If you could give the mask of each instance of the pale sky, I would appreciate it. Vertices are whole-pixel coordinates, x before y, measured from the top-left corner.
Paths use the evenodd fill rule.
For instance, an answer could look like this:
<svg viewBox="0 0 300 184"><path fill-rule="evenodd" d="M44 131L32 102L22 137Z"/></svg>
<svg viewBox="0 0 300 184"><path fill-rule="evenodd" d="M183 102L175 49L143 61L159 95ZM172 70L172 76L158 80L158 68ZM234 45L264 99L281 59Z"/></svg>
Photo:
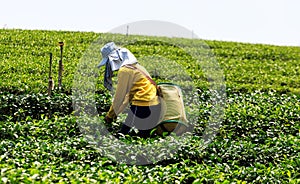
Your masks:
<svg viewBox="0 0 300 184"><path fill-rule="evenodd" d="M152 20L170 22L181 26L192 32L200 38L210 40L215 40L234 41L252 43L264 43L268 44L300 46L300 0L126 0L86 0L82 1L74 0L1 0L0 13L0 28L7 28L30 29L56 30L83 31L108 32L117 27L134 22L146 20Z"/></svg>

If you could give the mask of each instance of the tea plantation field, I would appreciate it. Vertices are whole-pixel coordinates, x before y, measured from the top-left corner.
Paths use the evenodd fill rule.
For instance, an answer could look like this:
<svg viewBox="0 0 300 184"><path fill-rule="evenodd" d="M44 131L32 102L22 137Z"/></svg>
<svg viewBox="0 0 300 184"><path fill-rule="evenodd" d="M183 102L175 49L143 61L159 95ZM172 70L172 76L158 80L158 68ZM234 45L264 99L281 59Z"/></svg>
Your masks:
<svg viewBox="0 0 300 184"><path fill-rule="evenodd" d="M300 183L300 47L294 47L201 40L194 40L179 38L167 38L111 34L106 33L0 29L0 183ZM187 113L195 117L191 123L193 130L187 133L190 137L170 155L160 143L169 137L158 137L146 139L125 136L121 141L126 145L136 145L142 147L149 144L158 146L154 153L140 153L141 158L124 150L116 149L117 153L110 154L102 147L95 146L85 134L88 130L83 130L74 111L74 88L74 84L81 84L82 77L87 77L85 83L93 82L92 89L99 122L103 122L103 118L110 105L113 96L102 87L103 69L95 68L101 58L99 50L103 44L110 41L130 49L143 64L149 64L149 70L156 81L180 78L192 85L194 98L186 99ZM203 144L203 138L216 106L212 97L222 100L221 118L214 119L219 123L216 134L208 144ZM60 53L58 44L61 40L65 43L63 53L63 88L57 89L58 64ZM53 55L52 75L55 81L55 87L50 97L47 93L50 51ZM109 140L98 138L107 145L115 145L113 138ZM161 66L167 67L162 71L158 71L156 66L152 66L154 60ZM106 126L116 131L122 119L117 123ZM132 159L130 163L118 161L124 157ZM178 73L171 70L172 66L179 66ZM134 164L142 159L149 164ZM94 71L90 73L83 73L86 68ZM155 159L148 158L152 154Z"/></svg>

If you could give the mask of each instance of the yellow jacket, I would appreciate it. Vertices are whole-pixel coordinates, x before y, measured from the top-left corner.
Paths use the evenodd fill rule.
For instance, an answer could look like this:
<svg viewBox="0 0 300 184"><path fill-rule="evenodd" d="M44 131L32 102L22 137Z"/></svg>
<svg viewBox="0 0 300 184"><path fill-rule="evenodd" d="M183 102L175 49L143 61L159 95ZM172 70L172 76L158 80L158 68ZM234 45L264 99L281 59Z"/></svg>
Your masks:
<svg viewBox="0 0 300 184"><path fill-rule="evenodd" d="M118 80L116 90L114 97L113 102L107 114L108 118L116 118L118 114L124 111L128 104L139 106L147 106L158 105L159 101L156 92L156 88L142 73L137 70L129 68L124 66L119 69L117 78ZM142 71L150 76L146 69L140 65L136 63L135 67Z"/></svg>

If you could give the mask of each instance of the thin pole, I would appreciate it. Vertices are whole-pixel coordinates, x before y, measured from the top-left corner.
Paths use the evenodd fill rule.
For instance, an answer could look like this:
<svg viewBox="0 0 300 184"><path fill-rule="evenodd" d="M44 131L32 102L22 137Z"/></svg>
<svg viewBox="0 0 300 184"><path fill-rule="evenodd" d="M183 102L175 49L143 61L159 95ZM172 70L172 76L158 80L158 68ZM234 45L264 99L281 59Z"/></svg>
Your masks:
<svg viewBox="0 0 300 184"><path fill-rule="evenodd" d="M51 96L51 92L53 89L54 83L53 85L52 70L52 53L50 53L49 68L49 72L48 87L48 96Z"/></svg>
<svg viewBox="0 0 300 184"><path fill-rule="evenodd" d="M58 86L60 90L62 87L62 80L63 64L63 50L64 42L59 42L60 50L60 58L59 65L59 69L58 76L59 74L58 79Z"/></svg>
<svg viewBox="0 0 300 184"><path fill-rule="evenodd" d="M52 76L52 53L50 53L49 68L49 72L48 87L48 96L51 97L51 93L54 87L54 82ZM48 111L48 115L50 119L52 115L51 110L51 103L49 103Z"/></svg>

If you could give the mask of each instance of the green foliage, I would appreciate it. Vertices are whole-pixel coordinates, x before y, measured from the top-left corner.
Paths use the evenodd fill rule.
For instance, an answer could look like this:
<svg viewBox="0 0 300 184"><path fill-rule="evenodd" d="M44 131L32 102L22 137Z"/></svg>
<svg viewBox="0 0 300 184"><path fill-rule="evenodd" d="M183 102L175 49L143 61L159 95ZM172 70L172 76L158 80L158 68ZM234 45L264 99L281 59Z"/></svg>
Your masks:
<svg viewBox="0 0 300 184"><path fill-rule="evenodd" d="M202 62L206 65L212 60L218 63L223 71L226 85L234 91L246 91L251 92L259 89L266 91L272 89L282 93L300 93L299 83L300 51L299 47L292 47L226 42L202 40L193 40L187 39L150 37L142 36L128 36L113 34L103 34L88 32L41 31L15 30L0 29L1 38L0 39L0 81L0 90L11 93L45 93L47 89L49 65L49 53L53 52L53 74L54 80L57 86L57 76L58 62L60 58L60 49L58 45L59 40L65 42L63 56L64 71L63 78L63 84L65 91L71 92L74 71L80 59L91 46L96 48L90 50L95 52L92 59L96 62L100 61L101 57L99 50L102 45L109 41L114 41L117 45L125 46L131 50L141 62L147 57L161 58L178 63L191 77L199 88L207 88L209 79L207 74L203 73L203 67ZM98 63L89 63L96 66Z"/></svg>
<svg viewBox="0 0 300 184"><path fill-rule="evenodd" d="M252 91L260 89L267 91L271 89L284 93L299 93L299 69L300 59L299 55L300 49L299 47L287 47L256 44L249 44L229 42L207 41L208 44L215 54L215 56L222 67L226 78L226 84L234 90L245 91Z"/></svg>
<svg viewBox="0 0 300 184"><path fill-rule="evenodd" d="M49 66L49 52L53 53L53 78L57 79L58 62L60 59L60 49L58 45L59 40L65 42L63 63L64 61L64 87L69 90L72 83L68 82L72 73L78 61L81 57L84 51L91 42L99 36L99 34L91 33L60 32L56 31L36 31L34 32L26 30L11 30L1 29L0 32L1 35L0 40L0 67L1 85L0 90L16 94L17 93L29 93L27 92L36 93L45 93L47 90Z"/></svg>
<svg viewBox="0 0 300 184"><path fill-rule="evenodd" d="M74 111L73 106L73 102L71 96L64 93L58 91L54 91L50 97L48 94L44 94L40 93L36 94L26 94L22 95L6 94L0 94L0 111L2 112L0 115L0 122L7 119L16 120L24 120L29 116L35 119L40 119L42 115L46 115L50 117L54 115L61 116L70 115ZM96 103L97 110L100 114L103 112L107 112L111 103L110 95L106 94L95 94L94 98ZM76 101L74 98L74 104Z"/></svg>
<svg viewBox="0 0 300 184"><path fill-rule="evenodd" d="M115 34L101 34L84 32L8 30L1 29L0 34L0 133L0 183L167 183L299 183L300 132L299 61L299 47L283 47L279 46L213 41L193 40L186 39L131 36L127 37ZM191 92L193 96L185 100L187 104L187 114L193 117L191 139L187 139L175 154L167 154L166 150L161 149L160 140L168 137L143 139L126 136L120 139L125 145L132 144L142 146L151 143L157 145L157 149L150 153L145 152L140 155L154 154L162 160L149 165L139 166L113 162L113 157L131 156L135 159L140 159L126 153L127 146L121 147L116 155L107 155L103 149L98 149L89 143L90 138L82 132L97 132L98 124L90 124L85 127L80 124L78 117L74 116L73 103L81 103L79 96L71 98L73 81L73 75L80 60L89 46L97 45L96 50L107 41L113 41L130 49L158 82L181 78L183 87L191 81L197 90ZM209 88L214 78L207 73L216 60L223 72L226 85L225 116L221 126L214 140L203 149L203 134L210 120L214 89ZM62 90L54 90L50 98L47 94L49 52L53 52L53 77L56 79L59 56L58 41L65 41L63 86ZM97 119L101 122L111 103L112 96L102 86L102 76L95 83L95 93L91 93L99 115ZM117 121L107 126L116 132L124 118L122 114ZM110 146L115 146L114 139L102 139L95 142L103 142ZM162 62L166 71L162 73L158 67ZM101 57L99 53L92 60L99 61ZM192 54L200 51L204 52L198 57ZM212 64L206 68L203 64ZM102 75L103 68L98 73ZM221 70L215 73L222 74ZM77 87L80 89L80 80Z"/></svg>
<svg viewBox="0 0 300 184"><path fill-rule="evenodd" d="M226 117L217 137L205 150L201 149L202 143L203 122L207 121L209 115L204 111L199 111L200 122L195 128L193 138L178 150L173 157L148 166L133 166L115 163L103 156L83 139L81 132L74 116L54 117L50 119L43 115L39 121L30 117L18 121L10 120L0 122L1 140L1 158L0 162L1 178L5 178L9 181L22 182L37 181L54 182L63 181L68 182L72 181L111 182L144 182L159 183L163 181L167 183L172 182L210 182L214 181L225 182L275 182L279 181L297 183L299 176L299 122L300 99L296 96L280 95L271 92L267 93L257 91L250 94L231 94L228 98ZM135 139L128 137L124 141L130 144L143 144L153 140ZM205 105L205 100L208 94L202 96L202 109L209 111L209 104Z"/></svg>
<svg viewBox="0 0 300 184"><path fill-rule="evenodd" d="M55 93L50 97L46 94L28 94L20 95L8 94L4 95L4 94L0 95L0 111L2 112L0 116L0 120L4 120L8 118L12 118L14 120L20 120L24 119L29 116L35 119L39 119L43 115L47 115L49 116L53 114L60 115L62 116L68 114L72 113L72 102L70 96L63 93L59 93L55 94Z"/></svg>

